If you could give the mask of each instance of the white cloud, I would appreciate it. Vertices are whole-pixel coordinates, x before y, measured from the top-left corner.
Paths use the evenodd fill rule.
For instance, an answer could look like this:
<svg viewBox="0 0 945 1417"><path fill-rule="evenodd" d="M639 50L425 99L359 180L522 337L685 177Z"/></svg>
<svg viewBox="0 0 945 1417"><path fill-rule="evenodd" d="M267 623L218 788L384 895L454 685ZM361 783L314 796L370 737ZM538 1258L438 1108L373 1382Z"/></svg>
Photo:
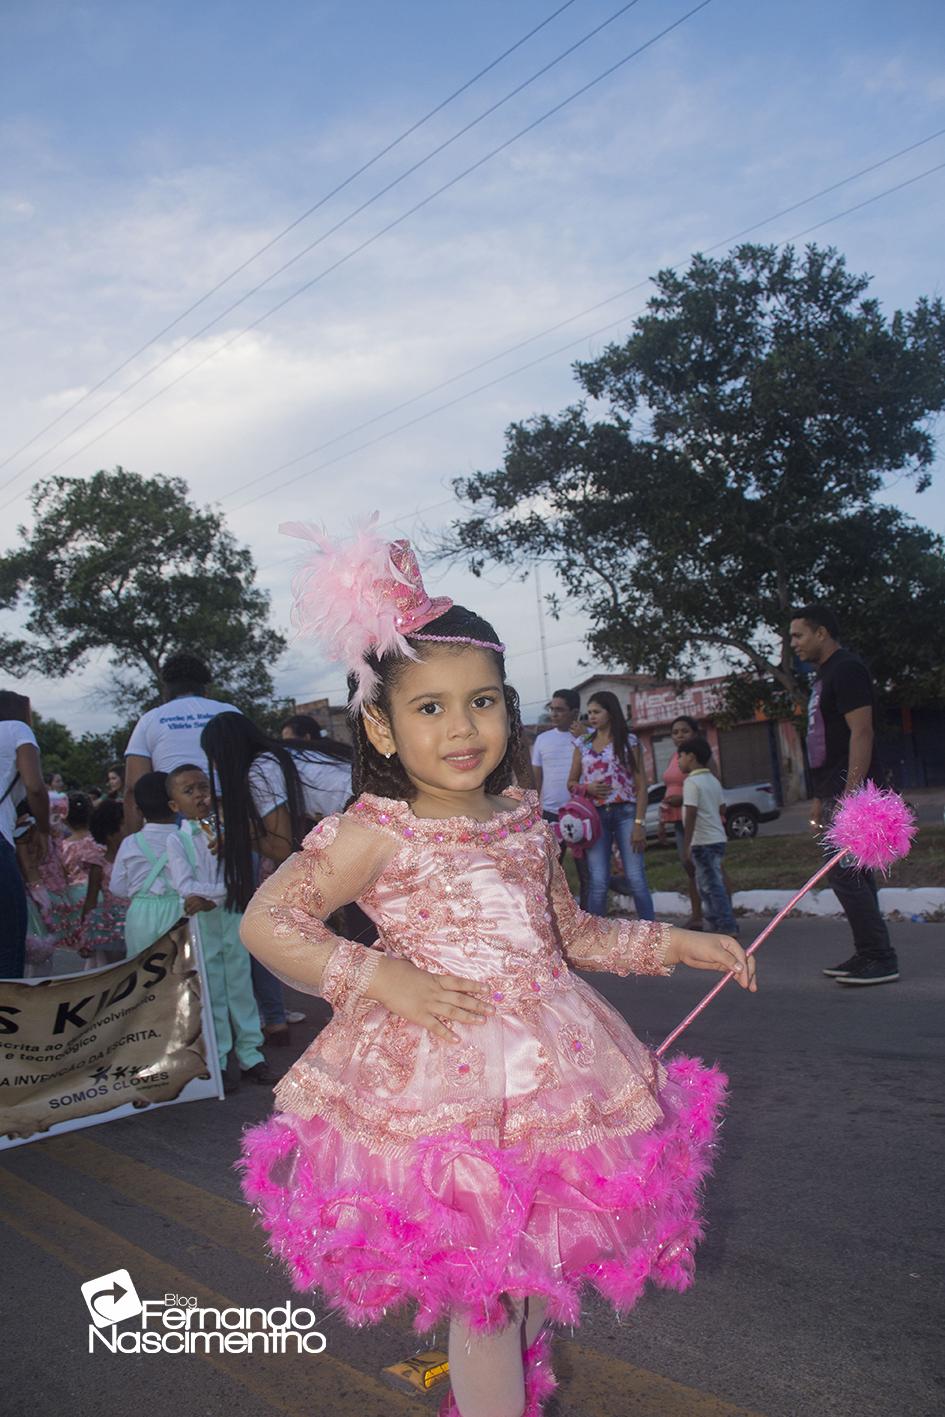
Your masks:
<svg viewBox="0 0 945 1417"><path fill-rule="evenodd" d="M577 396L569 363L590 353L586 343L361 452L359 445L644 303L643 290L350 437L347 430L550 325L933 129L938 98L933 80L921 83L905 114L899 101L911 60L874 68L878 87L867 90L868 55L840 66L830 93L800 64L785 58L774 83L752 69L759 36L742 41L745 10L718 39L732 50L725 66L701 58L711 31L657 50L406 222L65 466L75 476L113 465L184 476L200 504L221 500L235 534L252 545L281 627L288 625L290 550L275 530L281 520L308 517L342 529L352 514L378 508L402 530L414 529L413 510L447 498L451 478L500 463L507 422L537 411L555 412ZM12 285L0 362L8 404L6 447L23 442L405 123L382 94L308 117L281 146L196 159L171 121L160 132L116 130L112 168L26 115L14 127L14 204L0 223L0 260ZM0 503L232 335L280 299L568 89L564 73L410 179L185 350L174 352L179 339L212 317L486 101L476 93L424 130L245 273L36 446L42 449L160 357L170 356L164 368L4 493ZM938 281L941 187L930 183L817 234L849 251L851 267L876 272L875 291L888 302L908 304ZM533 591L437 569L436 582L491 615L517 657L510 664L529 703L543 696ZM934 161L931 147L909 167L889 169L758 233L757 240L778 239ZM301 644L291 646L279 671L279 688L302 697L342 679ZM83 708L82 687L103 677L93 669L81 680L36 686L38 706L61 704L79 726L107 721L107 709ZM579 643L549 650L552 680L578 678ZM570 611L546 633L550 643L578 638L584 623ZM239 494L237 486L328 442L332 445ZM301 473L293 484L241 509L242 502ZM451 514L443 508L428 516L435 527ZM5 518L23 517L23 497Z"/></svg>

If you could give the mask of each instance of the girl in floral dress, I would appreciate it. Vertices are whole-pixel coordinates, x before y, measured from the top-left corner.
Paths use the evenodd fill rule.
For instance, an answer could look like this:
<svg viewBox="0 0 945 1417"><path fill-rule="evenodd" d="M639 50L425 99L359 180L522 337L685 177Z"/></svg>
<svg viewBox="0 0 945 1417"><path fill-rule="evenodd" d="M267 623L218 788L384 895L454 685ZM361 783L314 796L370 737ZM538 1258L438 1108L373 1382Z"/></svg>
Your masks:
<svg viewBox="0 0 945 1417"><path fill-rule="evenodd" d="M121 802L105 798L92 811L90 821L90 835L76 851L76 859L84 868L87 874L86 894L82 909L82 930L80 953L88 959L90 969L125 958L124 922L129 902L111 893L111 874L117 852L123 838L123 807Z"/></svg>
<svg viewBox="0 0 945 1417"><path fill-rule="evenodd" d="M623 1312L636 1302L647 1281L682 1290L691 1283L701 1181L707 1171L725 1079L715 1070L681 1057L664 1068L617 1013L574 969L667 975L677 963L734 974L743 987L754 989L754 964L729 937L583 915L570 894L536 795L510 786L521 730L516 692L505 683L503 649L490 625L447 600L429 600L407 542L384 546L368 529L341 551L306 529L293 529L318 540L322 552L298 587L297 620L321 634L329 655L347 663L355 738L354 803L324 821L258 891L244 917L243 938L249 950L288 983L330 1000L334 1018L275 1088L277 1111L243 1135L243 1189L298 1290L318 1290L355 1325L378 1322L388 1310L410 1303L421 1331L448 1317L451 1390L440 1411L464 1417L535 1417L553 1386L546 1319L577 1324L582 1289L592 1285ZM355 899L380 932L377 950L339 938L323 923L336 908Z"/></svg>
<svg viewBox="0 0 945 1417"><path fill-rule="evenodd" d="M54 956L57 949L76 950L79 944L80 911L70 892L61 853L59 839L52 831L47 838L38 833L32 817L24 814L17 823L16 853L26 889L28 923L27 928L25 977L42 977L54 973Z"/></svg>
<svg viewBox="0 0 945 1417"><path fill-rule="evenodd" d="M87 871L85 860L90 844L94 844L91 836L90 823L93 806L91 799L85 792L73 791L68 794L67 810L65 824L69 834L61 843L61 855L66 874L70 896L81 912L87 889Z"/></svg>

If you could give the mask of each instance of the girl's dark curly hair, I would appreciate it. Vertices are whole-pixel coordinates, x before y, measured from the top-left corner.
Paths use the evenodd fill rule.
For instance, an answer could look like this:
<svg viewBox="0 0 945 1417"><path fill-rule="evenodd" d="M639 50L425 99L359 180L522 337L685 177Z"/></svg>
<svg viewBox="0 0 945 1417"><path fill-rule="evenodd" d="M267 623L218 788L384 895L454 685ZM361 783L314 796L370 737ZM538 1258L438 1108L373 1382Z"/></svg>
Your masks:
<svg viewBox="0 0 945 1417"><path fill-rule="evenodd" d="M68 807L66 819L66 824L71 828L75 829L88 827L93 808L91 799L89 795L80 791L73 791L68 794Z"/></svg>
<svg viewBox="0 0 945 1417"><path fill-rule="evenodd" d="M94 840L99 844L103 846L107 845L109 836L121 831L123 823L123 806L120 801L104 798L93 808L89 823L91 834Z"/></svg>
<svg viewBox="0 0 945 1417"><path fill-rule="evenodd" d="M362 716L359 712L353 722L354 754L352 786L355 797L365 792L390 799L412 801L416 795L416 789L407 775L398 757L387 759L373 747L367 735ZM504 692L509 729L505 755L483 784L487 793L496 794L510 786L521 773L521 764L524 757L522 727L518 693L506 682L504 657L499 651L485 651L493 655ZM498 643L498 637L493 627L482 618L464 607L455 605L424 627L423 634ZM367 660L379 677L380 687L373 705L390 718L390 691L411 661L401 655L392 654L379 658L370 655ZM408 637L408 641L422 658L427 649L427 641ZM357 686L354 674L348 676L349 707ZM459 651L465 647L460 643L455 648Z"/></svg>

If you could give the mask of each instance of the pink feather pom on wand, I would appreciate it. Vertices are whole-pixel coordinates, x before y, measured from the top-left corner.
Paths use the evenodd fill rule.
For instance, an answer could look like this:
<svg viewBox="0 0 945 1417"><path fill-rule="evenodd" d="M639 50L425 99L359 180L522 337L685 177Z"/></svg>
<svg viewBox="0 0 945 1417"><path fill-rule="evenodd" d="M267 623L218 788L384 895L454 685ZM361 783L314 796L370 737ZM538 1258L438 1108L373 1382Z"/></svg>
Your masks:
<svg viewBox="0 0 945 1417"><path fill-rule="evenodd" d="M895 791L878 789L874 783L868 782L843 799L824 838L827 845L835 849L835 854L815 873L766 926L746 951L747 955L753 955L806 894L847 856L861 869L886 871L897 860L908 854L917 829L911 809ZM728 972L655 1050L656 1057L662 1056L734 976Z"/></svg>

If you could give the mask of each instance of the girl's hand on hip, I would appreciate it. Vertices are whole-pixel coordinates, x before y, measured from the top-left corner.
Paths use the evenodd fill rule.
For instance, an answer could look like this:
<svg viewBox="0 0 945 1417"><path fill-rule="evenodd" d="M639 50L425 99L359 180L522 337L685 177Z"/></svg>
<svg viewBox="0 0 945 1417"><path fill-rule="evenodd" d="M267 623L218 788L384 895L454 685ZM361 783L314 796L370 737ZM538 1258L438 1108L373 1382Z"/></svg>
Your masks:
<svg viewBox="0 0 945 1417"><path fill-rule="evenodd" d="M670 943L666 953L666 963L681 963L693 968L734 974L737 984L752 992L757 992L756 963L753 956L748 956L738 942L730 936L693 931L672 927L670 934Z"/></svg>
<svg viewBox="0 0 945 1417"><path fill-rule="evenodd" d="M495 1011L488 1002L489 984L449 974L435 974L419 968L408 960L385 957L381 962L369 993L393 1013L425 1028L436 1037L451 1043L459 1043L459 1038L448 1026L449 1021L466 1024L483 1024Z"/></svg>

